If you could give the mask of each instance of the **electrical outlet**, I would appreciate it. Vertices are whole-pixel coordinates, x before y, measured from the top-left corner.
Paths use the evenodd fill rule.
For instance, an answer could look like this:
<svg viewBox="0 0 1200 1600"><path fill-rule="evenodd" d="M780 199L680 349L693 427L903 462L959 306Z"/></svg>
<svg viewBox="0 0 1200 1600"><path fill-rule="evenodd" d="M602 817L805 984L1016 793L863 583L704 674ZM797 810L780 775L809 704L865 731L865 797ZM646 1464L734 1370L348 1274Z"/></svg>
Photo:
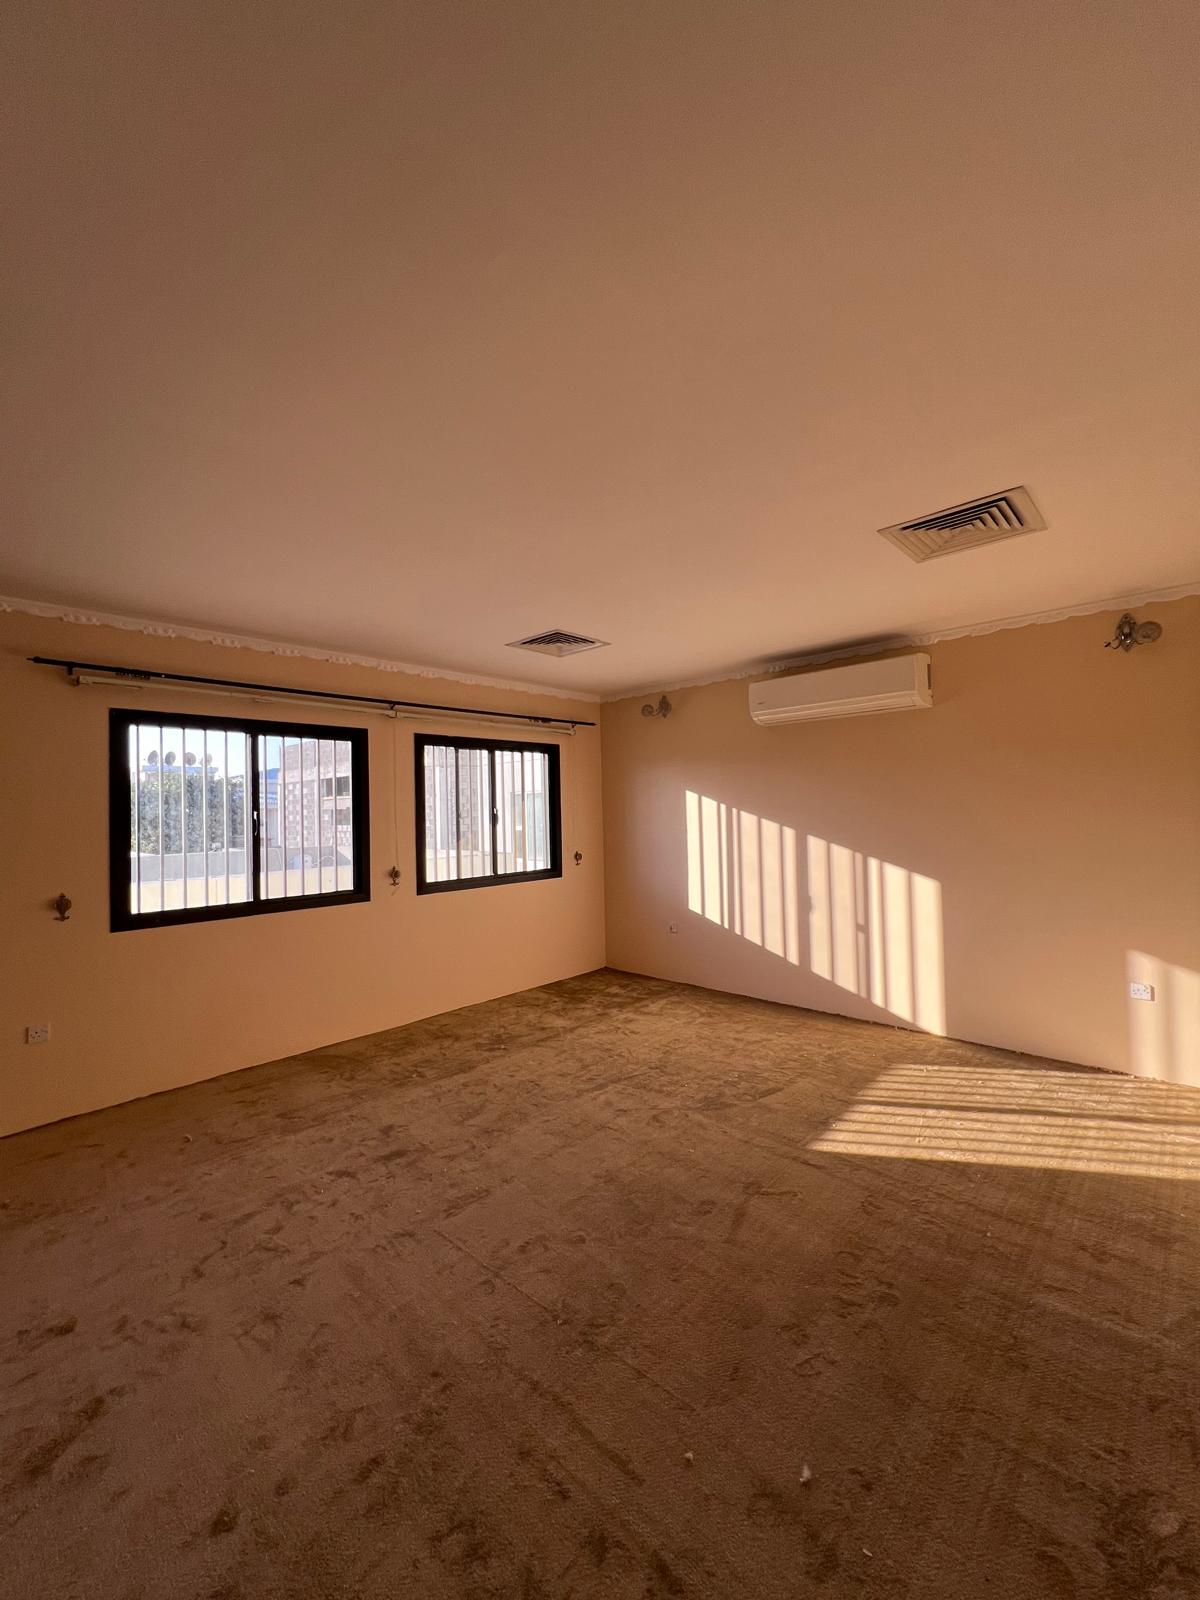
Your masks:
<svg viewBox="0 0 1200 1600"><path fill-rule="evenodd" d="M668 924L668 932L675 935L678 931L678 926L677 922L673 921Z"/></svg>
<svg viewBox="0 0 1200 1600"><path fill-rule="evenodd" d="M48 1042L50 1035L50 1023L43 1023L26 1026L26 1044L34 1044Z"/></svg>
<svg viewBox="0 0 1200 1600"><path fill-rule="evenodd" d="M1130 998L1134 1000L1153 1001L1155 996L1154 988L1151 984L1143 982L1131 982L1129 986Z"/></svg>

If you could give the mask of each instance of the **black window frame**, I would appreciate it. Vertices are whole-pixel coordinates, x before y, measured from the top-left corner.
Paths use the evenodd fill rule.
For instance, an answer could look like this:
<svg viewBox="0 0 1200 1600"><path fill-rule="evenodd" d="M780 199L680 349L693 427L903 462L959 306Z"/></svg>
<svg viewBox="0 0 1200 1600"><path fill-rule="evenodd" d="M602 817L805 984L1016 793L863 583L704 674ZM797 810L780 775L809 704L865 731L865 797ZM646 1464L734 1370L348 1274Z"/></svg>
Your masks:
<svg viewBox="0 0 1200 1600"><path fill-rule="evenodd" d="M370 900L369 775L369 737L367 729L215 715L204 717L143 709L111 708L109 734L109 839L110 929L114 932L181 925L271 913L366 902ZM248 734L250 764L246 822L251 850L250 901L138 913L130 908L131 775L128 756L128 730L140 724L187 730L229 730ZM261 771L257 735L346 740L351 746L351 814L354 885L353 889L273 899L260 898L261 847L259 805Z"/></svg>
<svg viewBox="0 0 1200 1600"><path fill-rule="evenodd" d="M501 740L416 733L414 738L416 880L417 894L422 895L559 879L563 876L560 749L558 745L529 741ZM480 750L490 754L492 810L491 831L493 864L497 859L496 753L505 751L522 752L533 751L547 755L549 868L530 872L500 873L456 879L430 881L426 876L426 807L424 753L428 747Z"/></svg>

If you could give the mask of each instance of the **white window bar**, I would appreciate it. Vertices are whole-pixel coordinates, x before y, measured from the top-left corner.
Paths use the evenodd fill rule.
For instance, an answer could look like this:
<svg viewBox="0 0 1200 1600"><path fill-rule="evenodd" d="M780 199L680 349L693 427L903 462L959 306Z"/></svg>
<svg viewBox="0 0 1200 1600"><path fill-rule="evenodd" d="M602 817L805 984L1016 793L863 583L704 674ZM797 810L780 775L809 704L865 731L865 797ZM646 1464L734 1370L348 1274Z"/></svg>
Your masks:
<svg viewBox="0 0 1200 1600"><path fill-rule="evenodd" d="M175 844L177 852L183 842L186 823L185 798L186 785L183 780L184 760L184 731L181 726L178 730L164 730L164 744L170 735L172 757L171 770L179 775L177 788L173 785L171 810L177 831L173 833L169 842ZM182 873L179 879L178 907L168 907L167 901L175 898L174 888L175 880L164 878L162 903L165 908L178 909L186 905L186 880ZM173 856L176 852L168 852L166 848L168 841L164 839L164 863L169 853ZM174 748L176 731L178 735L178 749ZM167 886L168 881L173 886L168 897ZM164 770L163 789L167 789ZM186 869L186 858L182 862Z"/></svg>
<svg viewBox="0 0 1200 1600"><path fill-rule="evenodd" d="M208 733L206 728L202 733L201 767L200 771L202 816L201 831L201 842L204 895L202 904L210 904L209 843L208 791Z"/></svg>
<svg viewBox="0 0 1200 1600"><path fill-rule="evenodd" d="M307 741L311 758L308 788L311 810L309 831L310 841L309 848L316 859L315 890L310 882L306 854L306 892L320 892L321 884L321 799L320 788L321 740Z"/></svg>
<svg viewBox="0 0 1200 1600"><path fill-rule="evenodd" d="M448 758L452 756L453 776L453 787L451 793L450 814L453 826L453 845L454 855L452 876L456 879L462 878L461 838L462 824L458 751L456 747L451 747L448 751Z"/></svg>
<svg viewBox="0 0 1200 1600"><path fill-rule="evenodd" d="M287 893L290 834L293 824L292 814L293 810L291 786L287 771L287 739L279 737L279 762L277 790L279 814L280 853L279 858L279 894L285 897Z"/></svg>
<svg viewBox="0 0 1200 1600"><path fill-rule="evenodd" d="M297 810L300 798L295 780L293 775L283 786L285 801L285 833L283 861L282 893L285 897L289 894L292 880L295 838L297 822ZM285 774L290 771L289 765L295 742L284 739L281 746Z"/></svg>
<svg viewBox="0 0 1200 1600"><path fill-rule="evenodd" d="M142 779L141 744L142 726L138 724L129 728L128 746L132 788L131 799L132 834L130 897L130 910L136 913L141 913L141 801Z"/></svg>
<svg viewBox="0 0 1200 1600"><path fill-rule="evenodd" d="M332 857L327 861L326 839L327 833L327 818L332 810L334 780L332 774L332 747L329 740L319 740L317 747L317 761L318 827L318 883L320 892L325 892L328 886L326 877L327 865L332 863ZM329 779L330 791L327 805L324 771L326 760L330 761L331 771Z"/></svg>
<svg viewBox="0 0 1200 1600"><path fill-rule="evenodd" d="M259 895L265 899L272 898L271 869L271 851L273 838L278 826L279 789L277 784L275 790L275 805L271 806L270 773L270 738L260 735L257 740L258 752L258 794L252 798L258 809L259 863ZM247 850L250 855L250 841L248 837Z"/></svg>
<svg viewBox="0 0 1200 1600"><path fill-rule="evenodd" d="M230 768L229 737L227 729L222 731L222 747L220 783L221 810L219 818L223 851L223 904L230 904L232 899L231 878L232 844L230 820Z"/></svg>
<svg viewBox="0 0 1200 1600"><path fill-rule="evenodd" d="M191 881L188 829L189 815L189 767L194 764L194 753L187 750L188 737L191 730L181 729L181 768L180 787L181 801L180 824L180 848L182 904L185 909L189 907L192 886ZM193 761L189 762L189 754L193 755Z"/></svg>
<svg viewBox="0 0 1200 1600"><path fill-rule="evenodd" d="M297 741L297 761L299 782L300 822L299 835L300 893L308 893L308 847L309 825L307 797L308 784L305 758L308 741L301 736Z"/></svg>
<svg viewBox="0 0 1200 1600"><path fill-rule="evenodd" d="M459 810L460 844L459 878L469 878L477 875L475 860L475 841L478 800L475 778L474 752L469 749L455 751L459 777Z"/></svg>
<svg viewBox="0 0 1200 1600"><path fill-rule="evenodd" d="M346 766L346 792L344 804L339 812L338 808L340 803L336 793L337 785L337 776L335 771L335 819L344 814L346 820L344 841L340 822L337 831L338 863L336 883L339 889L353 887L353 811L354 803L351 747L348 741L339 741L337 747ZM344 867L341 863L340 854L343 843L351 858Z"/></svg>
<svg viewBox="0 0 1200 1600"><path fill-rule="evenodd" d="M499 814L498 835L500 842L500 864L497 869L498 873L506 874L512 871L512 850L513 844L511 806L511 760L508 752L497 752L496 759L498 783L497 809Z"/></svg>

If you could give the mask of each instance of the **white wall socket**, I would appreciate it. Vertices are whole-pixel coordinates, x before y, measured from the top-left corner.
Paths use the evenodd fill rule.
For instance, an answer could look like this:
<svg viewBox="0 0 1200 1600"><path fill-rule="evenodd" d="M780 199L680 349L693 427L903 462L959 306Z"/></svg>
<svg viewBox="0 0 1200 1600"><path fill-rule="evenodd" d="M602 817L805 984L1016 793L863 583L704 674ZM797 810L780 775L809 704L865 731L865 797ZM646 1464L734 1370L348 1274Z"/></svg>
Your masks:
<svg viewBox="0 0 1200 1600"><path fill-rule="evenodd" d="M1134 1000L1153 1001L1155 996L1154 986L1144 982L1131 982L1129 986L1130 998Z"/></svg>
<svg viewBox="0 0 1200 1600"><path fill-rule="evenodd" d="M50 1035L50 1023L43 1023L26 1026L26 1044L32 1044L48 1042Z"/></svg>

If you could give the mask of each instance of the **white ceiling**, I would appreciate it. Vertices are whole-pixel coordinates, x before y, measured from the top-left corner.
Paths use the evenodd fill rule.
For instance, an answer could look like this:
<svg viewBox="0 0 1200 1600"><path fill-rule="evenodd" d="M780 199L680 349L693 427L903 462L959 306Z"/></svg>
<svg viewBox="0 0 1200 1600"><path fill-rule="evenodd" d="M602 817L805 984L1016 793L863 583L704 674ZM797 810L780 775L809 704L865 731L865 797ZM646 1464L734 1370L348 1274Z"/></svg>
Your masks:
<svg viewBox="0 0 1200 1600"><path fill-rule="evenodd" d="M273 0L205 6L16 2L3 89L10 254L0 592L593 691L641 687L877 635L947 628L1200 578L1197 10L1193 0L1115 0L1108 4L716 0L517 0L513 3ZM1019 483L1031 485L1049 531L915 567L873 529ZM560 662L504 649L506 641L550 626L596 634L612 647Z"/></svg>

